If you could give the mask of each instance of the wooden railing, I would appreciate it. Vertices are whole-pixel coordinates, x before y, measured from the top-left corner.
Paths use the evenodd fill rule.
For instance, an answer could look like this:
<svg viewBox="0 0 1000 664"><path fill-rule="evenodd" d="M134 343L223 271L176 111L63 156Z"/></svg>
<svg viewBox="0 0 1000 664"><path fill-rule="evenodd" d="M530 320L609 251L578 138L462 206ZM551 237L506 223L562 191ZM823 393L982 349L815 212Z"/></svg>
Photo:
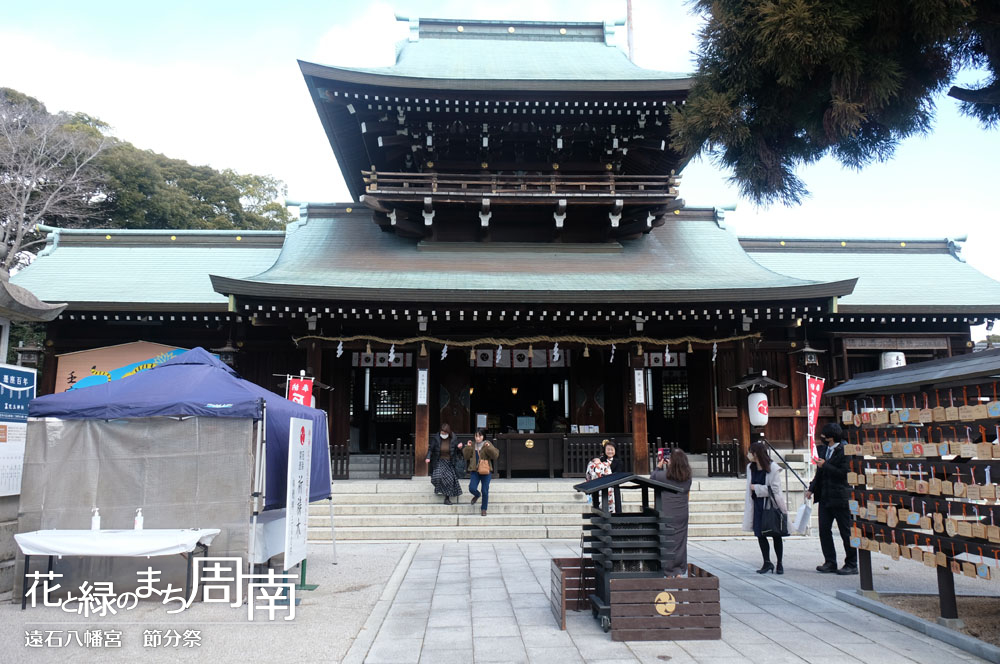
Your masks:
<svg viewBox="0 0 1000 664"><path fill-rule="evenodd" d="M414 447L410 445L404 445L398 437L394 443L384 443L380 445L379 458L379 479L411 479L414 472Z"/></svg>
<svg viewBox="0 0 1000 664"><path fill-rule="evenodd" d="M585 195L643 193L659 195L672 193L670 189L679 185L679 177L669 175L660 176L654 175L631 176L627 175L535 175L525 176L486 174L403 173L391 172L363 171L367 192L422 194L453 192L488 195L520 194L578 194Z"/></svg>
<svg viewBox="0 0 1000 664"><path fill-rule="evenodd" d="M741 464L741 446L736 438L731 442L709 443L708 463L709 467L708 471L709 477L738 477Z"/></svg>
<svg viewBox="0 0 1000 664"><path fill-rule="evenodd" d="M349 479L350 451L349 441L342 444L332 444L330 449L331 453L331 476L333 480L344 480Z"/></svg>
<svg viewBox="0 0 1000 664"><path fill-rule="evenodd" d="M564 439L563 450L563 477L584 477L589 463L593 458L601 456L603 452L603 440L609 440L615 444L617 456L622 459L624 468L630 472L634 469L633 458L633 443L632 439L610 438L606 435L596 434L570 434Z"/></svg>

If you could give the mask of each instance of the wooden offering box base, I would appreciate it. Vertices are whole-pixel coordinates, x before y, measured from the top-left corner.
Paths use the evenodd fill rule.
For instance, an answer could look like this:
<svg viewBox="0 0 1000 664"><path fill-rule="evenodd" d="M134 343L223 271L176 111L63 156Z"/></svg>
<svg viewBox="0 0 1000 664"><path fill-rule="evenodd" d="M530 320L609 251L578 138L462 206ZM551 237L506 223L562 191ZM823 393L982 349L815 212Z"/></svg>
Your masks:
<svg viewBox="0 0 1000 664"><path fill-rule="evenodd" d="M595 590L595 573L593 561L589 558L552 558L551 573L550 602L553 614L562 630L566 629L565 615L567 610L579 611L588 608L590 604L587 598Z"/></svg>
<svg viewBox="0 0 1000 664"><path fill-rule="evenodd" d="M688 577L618 579L610 579L611 594L610 615L612 641L636 641L721 640L721 618L719 584L719 578L692 564L688 565Z"/></svg>

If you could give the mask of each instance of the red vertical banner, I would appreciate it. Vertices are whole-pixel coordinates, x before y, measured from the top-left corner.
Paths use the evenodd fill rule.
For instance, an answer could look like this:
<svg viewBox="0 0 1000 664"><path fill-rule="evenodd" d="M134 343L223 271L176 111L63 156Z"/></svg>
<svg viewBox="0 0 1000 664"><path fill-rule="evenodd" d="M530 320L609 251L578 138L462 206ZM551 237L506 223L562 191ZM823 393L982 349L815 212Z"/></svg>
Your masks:
<svg viewBox="0 0 1000 664"><path fill-rule="evenodd" d="M816 430L821 397L823 392L825 379L806 375L807 399L807 408L808 438L810 449L811 462L815 464L818 459L816 448Z"/></svg>
<svg viewBox="0 0 1000 664"><path fill-rule="evenodd" d="M307 406L312 406L312 401L313 379L309 378L297 378L289 377L286 389L286 398L296 403Z"/></svg>

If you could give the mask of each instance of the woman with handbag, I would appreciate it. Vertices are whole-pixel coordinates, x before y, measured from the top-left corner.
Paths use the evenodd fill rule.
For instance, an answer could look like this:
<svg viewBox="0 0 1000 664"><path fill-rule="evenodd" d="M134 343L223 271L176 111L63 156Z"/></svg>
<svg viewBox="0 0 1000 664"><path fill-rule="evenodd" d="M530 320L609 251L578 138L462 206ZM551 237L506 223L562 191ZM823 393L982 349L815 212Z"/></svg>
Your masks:
<svg viewBox="0 0 1000 664"><path fill-rule="evenodd" d="M481 506L481 516L487 516L490 480L493 469L493 463L499 456L498 450L485 439L485 429L477 429L474 439L462 447L462 453L466 461L470 476L469 490L472 495L471 504L475 504L481 495L483 500ZM478 490L481 483L482 493Z"/></svg>
<svg viewBox="0 0 1000 664"><path fill-rule="evenodd" d="M787 506L780 484L780 470L777 464L771 461L765 443L758 441L752 444L749 449L750 462L746 470L747 482L743 527L743 531L751 531L757 536L763 559L763 566L756 572L763 574L770 572L783 574L782 558L783 550L782 536L787 535ZM773 539L777 562L776 566L771 563L768 536Z"/></svg>

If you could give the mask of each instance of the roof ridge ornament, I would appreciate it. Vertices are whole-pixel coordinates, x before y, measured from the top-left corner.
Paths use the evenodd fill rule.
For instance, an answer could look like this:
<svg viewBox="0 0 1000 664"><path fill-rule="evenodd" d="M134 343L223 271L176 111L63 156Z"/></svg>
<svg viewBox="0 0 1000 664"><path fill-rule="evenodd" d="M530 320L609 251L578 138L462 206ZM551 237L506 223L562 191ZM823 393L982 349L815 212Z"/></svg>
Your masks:
<svg viewBox="0 0 1000 664"><path fill-rule="evenodd" d="M965 263L966 261L961 254L964 247L964 243L967 238L967 237L955 238L946 238L946 241L949 252L956 260Z"/></svg>
<svg viewBox="0 0 1000 664"><path fill-rule="evenodd" d="M395 19L400 22L408 22L409 32L408 41L413 42L419 41L419 17L415 18L411 18L403 16L397 13L395 15ZM399 54L397 49L397 51L397 57Z"/></svg>

